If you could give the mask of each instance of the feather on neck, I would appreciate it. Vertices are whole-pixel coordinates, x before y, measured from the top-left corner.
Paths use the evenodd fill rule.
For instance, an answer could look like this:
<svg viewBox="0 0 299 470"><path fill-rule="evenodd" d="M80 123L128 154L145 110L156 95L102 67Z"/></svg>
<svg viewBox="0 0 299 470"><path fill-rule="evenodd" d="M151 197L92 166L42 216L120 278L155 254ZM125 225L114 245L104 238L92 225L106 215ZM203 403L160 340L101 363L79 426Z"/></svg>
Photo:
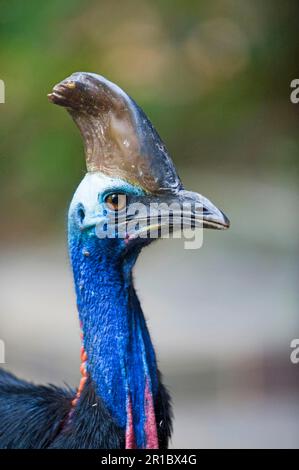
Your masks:
<svg viewBox="0 0 299 470"><path fill-rule="evenodd" d="M139 252L133 252L129 257L123 258L115 256L117 240L114 247L105 240L99 240L87 233L79 237L69 232L69 249L73 269L80 321L82 326L84 346L87 358L86 363L86 370L95 384L96 391L103 400L107 408L119 426L126 429L126 448L158 448L158 443L154 404L158 386L157 368L155 355L143 314L132 282L132 269Z"/></svg>

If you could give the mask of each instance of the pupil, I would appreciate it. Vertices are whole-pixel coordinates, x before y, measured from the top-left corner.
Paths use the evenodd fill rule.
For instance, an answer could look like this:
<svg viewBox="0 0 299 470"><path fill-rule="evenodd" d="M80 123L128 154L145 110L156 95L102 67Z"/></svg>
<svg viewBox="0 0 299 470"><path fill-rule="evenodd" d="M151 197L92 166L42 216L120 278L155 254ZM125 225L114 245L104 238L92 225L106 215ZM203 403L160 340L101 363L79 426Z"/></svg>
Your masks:
<svg viewBox="0 0 299 470"><path fill-rule="evenodd" d="M118 205L118 195L114 194L111 196L111 201L113 205Z"/></svg>

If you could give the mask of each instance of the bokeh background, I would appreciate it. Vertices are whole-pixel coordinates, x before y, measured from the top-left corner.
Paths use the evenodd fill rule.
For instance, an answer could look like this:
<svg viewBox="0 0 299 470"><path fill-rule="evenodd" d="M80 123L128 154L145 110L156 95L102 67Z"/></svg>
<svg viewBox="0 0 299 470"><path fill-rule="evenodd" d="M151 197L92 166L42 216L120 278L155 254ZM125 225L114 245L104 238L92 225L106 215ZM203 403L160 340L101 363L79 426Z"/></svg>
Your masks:
<svg viewBox="0 0 299 470"><path fill-rule="evenodd" d="M100 1L56 0L49 2L9 0L0 2L0 77L6 84L6 103L0 105L0 196L1 200L0 265L0 337L6 345L6 368L34 381L77 384L79 380L79 333L71 274L68 262L65 229L68 202L85 171L82 145L79 133L64 110L50 105L45 97L53 85L75 71L94 71L121 85L143 107L165 141L186 186L209 197L228 214L233 224L228 232L205 232L202 250L184 251L182 241L160 241L144 251L136 268L136 281L165 379L173 396L175 417L172 447L299 447L299 367L290 363L290 341L299 337L298 304L298 193L299 107L290 103L290 81L299 77L298 1L212 0L207 1L151 0Z"/></svg>

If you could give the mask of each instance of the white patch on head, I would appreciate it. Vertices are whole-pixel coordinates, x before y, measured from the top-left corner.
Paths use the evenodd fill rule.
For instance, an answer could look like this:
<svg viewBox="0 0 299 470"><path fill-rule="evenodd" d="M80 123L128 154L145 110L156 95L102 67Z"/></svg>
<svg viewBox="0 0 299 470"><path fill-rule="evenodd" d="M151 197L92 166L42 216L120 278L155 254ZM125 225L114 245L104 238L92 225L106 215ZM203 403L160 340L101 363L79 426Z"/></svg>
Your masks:
<svg viewBox="0 0 299 470"><path fill-rule="evenodd" d="M82 180L74 194L73 198L70 205L69 214L73 212L80 203L84 206L85 213L87 218L94 216L100 209L99 194L103 193L111 188L111 189L115 189L115 180L98 172L93 173L87 173Z"/></svg>
<svg viewBox="0 0 299 470"><path fill-rule="evenodd" d="M103 206L101 204L100 199L100 195L106 193L115 191L124 192L135 192L139 190L122 179L109 177L99 172L95 172L93 173L87 173L84 177L76 190L70 205L69 212L69 217L77 209L79 205L83 206L85 213L85 220L88 221L98 217L102 215Z"/></svg>

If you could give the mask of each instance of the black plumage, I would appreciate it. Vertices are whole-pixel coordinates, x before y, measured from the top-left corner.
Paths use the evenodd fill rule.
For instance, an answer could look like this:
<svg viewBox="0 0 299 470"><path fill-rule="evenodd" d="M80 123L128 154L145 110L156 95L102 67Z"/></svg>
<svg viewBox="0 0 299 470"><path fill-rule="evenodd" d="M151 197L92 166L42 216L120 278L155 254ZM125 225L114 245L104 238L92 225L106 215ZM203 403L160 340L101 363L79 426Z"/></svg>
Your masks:
<svg viewBox="0 0 299 470"><path fill-rule="evenodd" d="M60 388L53 385L36 385L18 378L5 370L0 369L0 449L16 449L20 448L37 449L47 448L82 449L116 449L125 447L125 430L118 427L100 398L96 395L94 386L90 379L82 392L77 406L73 409L71 403L77 391L67 388ZM172 429L171 420L171 411L169 394L160 381L159 392L155 405L158 426L159 448L167 448Z"/></svg>

